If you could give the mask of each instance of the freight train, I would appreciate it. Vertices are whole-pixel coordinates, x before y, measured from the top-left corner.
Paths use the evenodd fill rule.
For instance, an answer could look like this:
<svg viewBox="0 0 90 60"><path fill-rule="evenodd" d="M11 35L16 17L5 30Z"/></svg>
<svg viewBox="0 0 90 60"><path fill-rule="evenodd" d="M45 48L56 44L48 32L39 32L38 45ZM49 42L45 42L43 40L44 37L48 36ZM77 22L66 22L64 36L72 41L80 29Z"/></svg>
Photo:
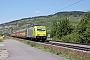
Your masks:
<svg viewBox="0 0 90 60"><path fill-rule="evenodd" d="M44 26L34 26L27 29L24 29L14 33L10 34L10 36L15 37L24 38L32 40L41 41L45 41L47 39L46 32L46 27Z"/></svg>

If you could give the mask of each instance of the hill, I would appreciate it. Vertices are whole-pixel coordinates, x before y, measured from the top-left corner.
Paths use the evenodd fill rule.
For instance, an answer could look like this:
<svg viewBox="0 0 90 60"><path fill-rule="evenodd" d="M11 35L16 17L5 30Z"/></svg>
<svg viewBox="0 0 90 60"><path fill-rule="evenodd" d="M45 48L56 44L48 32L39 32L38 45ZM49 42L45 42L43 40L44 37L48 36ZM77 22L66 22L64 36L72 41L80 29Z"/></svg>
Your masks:
<svg viewBox="0 0 90 60"><path fill-rule="evenodd" d="M30 27L34 24L35 25L45 25L47 28L48 33L50 30L51 25L53 20L59 21L60 20L65 17L69 19L70 23L74 24L74 25L78 24L81 18L85 12L79 11L66 11L64 12L58 12L52 15L44 16L39 16L33 17L23 18L19 20L16 20L2 24L0 24L0 33L4 34L14 32L18 30L25 29Z"/></svg>

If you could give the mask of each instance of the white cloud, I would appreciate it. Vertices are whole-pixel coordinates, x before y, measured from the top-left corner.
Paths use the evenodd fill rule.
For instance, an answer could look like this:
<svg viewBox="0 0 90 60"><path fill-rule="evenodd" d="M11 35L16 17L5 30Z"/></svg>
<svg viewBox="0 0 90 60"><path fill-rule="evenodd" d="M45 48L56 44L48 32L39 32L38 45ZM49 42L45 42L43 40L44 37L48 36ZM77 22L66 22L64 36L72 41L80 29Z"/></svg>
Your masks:
<svg viewBox="0 0 90 60"><path fill-rule="evenodd" d="M40 11L36 10L38 11L34 11L34 15L37 16L45 15L44 14L44 13Z"/></svg>
<svg viewBox="0 0 90 60"><path fill-rule="evenodd" d="M40 14L44 12L39 11L35 11L35 13L40 13Z"/></svg>
<svg viewBox="0 0 90 60"><path fill-rule="evenodd" d="M40 13L40 11L35 11L35 13Z"/></svg>

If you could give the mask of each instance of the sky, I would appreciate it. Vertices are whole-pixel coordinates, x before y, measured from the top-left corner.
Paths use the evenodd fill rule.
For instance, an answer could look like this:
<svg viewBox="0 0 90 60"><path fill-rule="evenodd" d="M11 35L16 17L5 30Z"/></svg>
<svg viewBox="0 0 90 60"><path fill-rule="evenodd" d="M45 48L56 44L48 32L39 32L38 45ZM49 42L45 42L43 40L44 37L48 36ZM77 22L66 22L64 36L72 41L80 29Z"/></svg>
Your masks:
<svg viewBox="0 0 90 60"><path fill-rule="evenodd" d="M16 20L24 18L32 17L39 16L44 16L54 14L58 12L67 11L90 11L90 0L0 0L0 24L5 23Z"/></svg>

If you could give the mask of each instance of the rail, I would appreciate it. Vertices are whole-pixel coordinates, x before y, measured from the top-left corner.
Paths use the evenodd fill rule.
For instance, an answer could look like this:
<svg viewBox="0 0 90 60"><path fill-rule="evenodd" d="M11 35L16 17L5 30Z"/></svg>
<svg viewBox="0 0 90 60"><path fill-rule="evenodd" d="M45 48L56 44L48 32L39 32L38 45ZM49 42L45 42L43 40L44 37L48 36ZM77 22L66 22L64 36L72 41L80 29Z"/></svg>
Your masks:
<svg viewBox="0 0 90 60"><path fill-rule="evenodd" d="M86 51L90 52L90 45L84 45L71 43L67 43L61 42L49 41L50 42L46 42L44 43L49 44L59 46L70 48L80 50Z"/></svg>

